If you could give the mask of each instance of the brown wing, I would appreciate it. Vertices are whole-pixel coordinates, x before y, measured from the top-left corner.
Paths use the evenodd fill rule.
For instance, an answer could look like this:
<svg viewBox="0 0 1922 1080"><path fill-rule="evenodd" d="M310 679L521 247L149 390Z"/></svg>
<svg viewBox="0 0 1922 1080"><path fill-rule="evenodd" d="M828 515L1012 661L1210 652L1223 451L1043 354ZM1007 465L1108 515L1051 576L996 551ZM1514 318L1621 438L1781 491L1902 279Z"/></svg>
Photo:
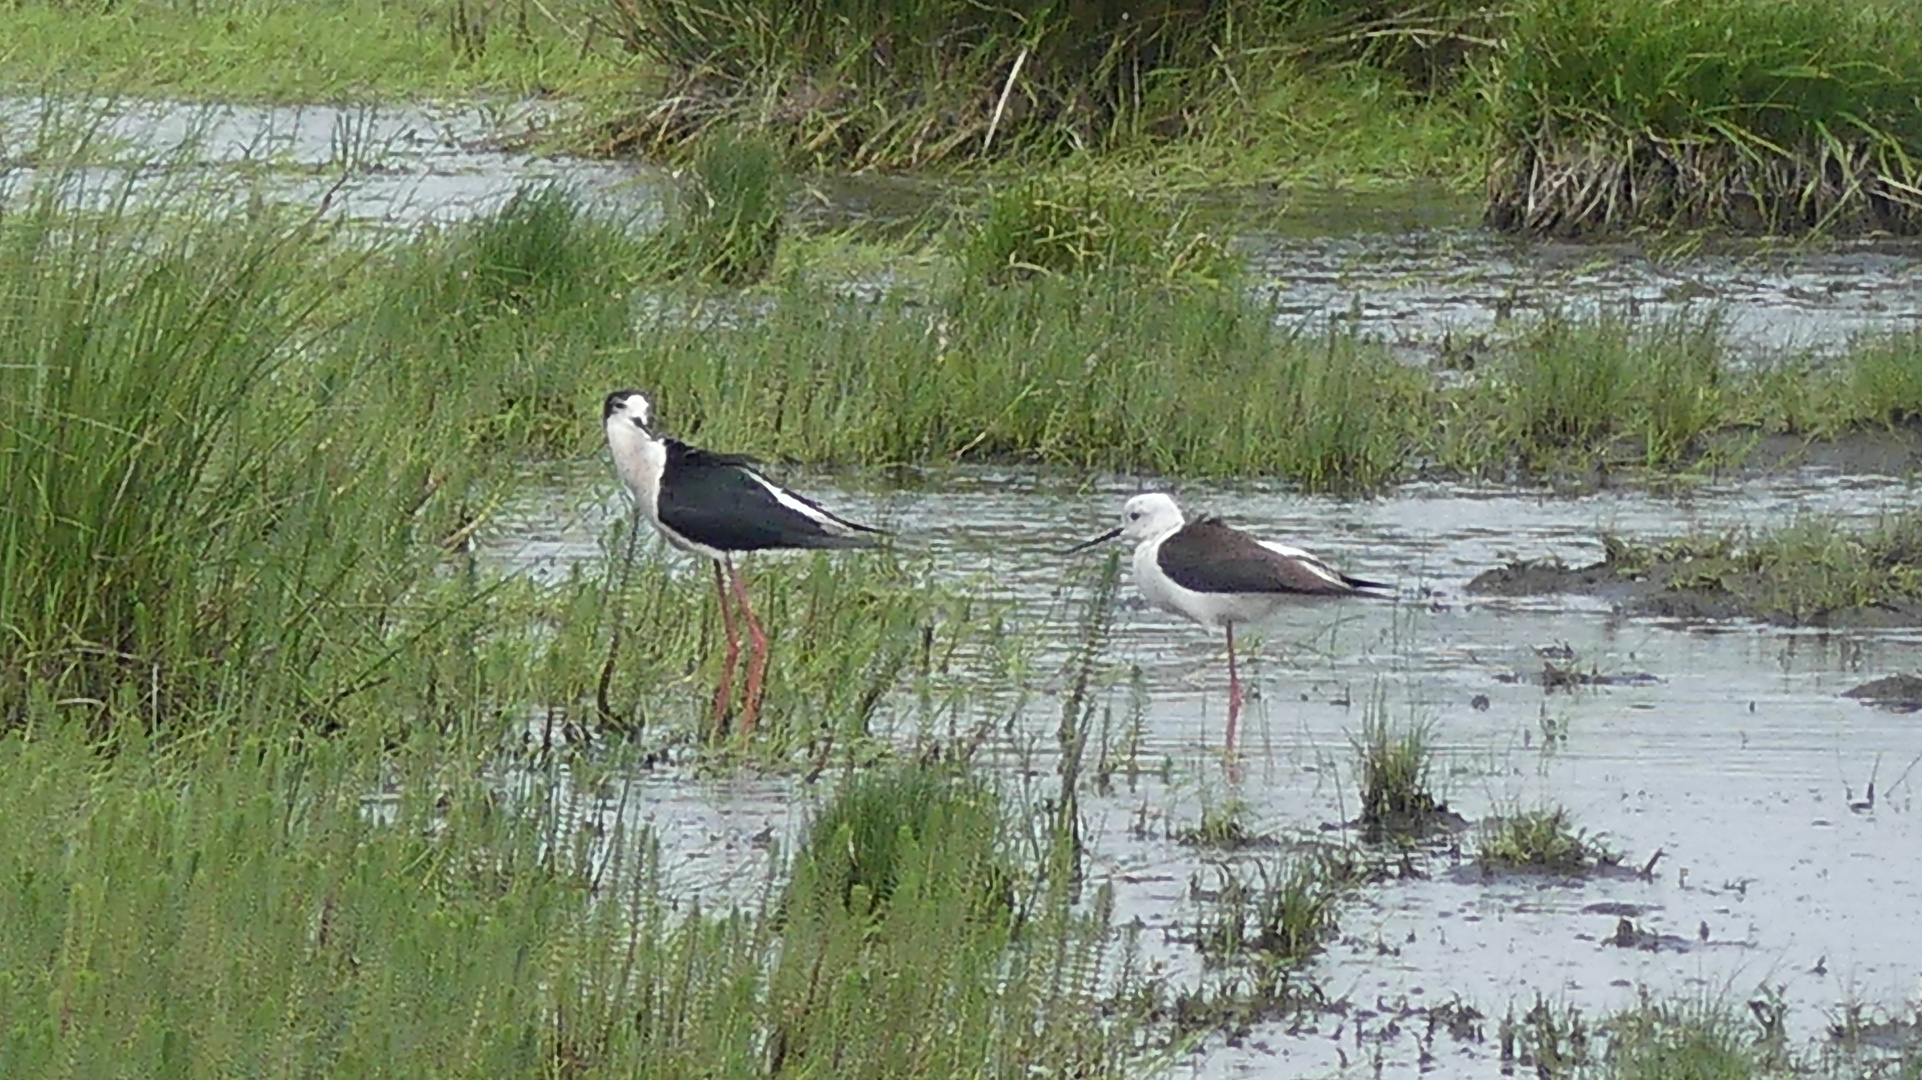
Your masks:
<svg viewBox="0 0 1922 1080"><path fill-rule="evenodd" d="M1201 593L1271 593L1312 595L1345 595L1355 588L1339 578L1331 580L1299 560L1281 554L1215 519L1202 519L1183 527L1160 545L1157 562L1161 570L1179 586Z"/></svg>

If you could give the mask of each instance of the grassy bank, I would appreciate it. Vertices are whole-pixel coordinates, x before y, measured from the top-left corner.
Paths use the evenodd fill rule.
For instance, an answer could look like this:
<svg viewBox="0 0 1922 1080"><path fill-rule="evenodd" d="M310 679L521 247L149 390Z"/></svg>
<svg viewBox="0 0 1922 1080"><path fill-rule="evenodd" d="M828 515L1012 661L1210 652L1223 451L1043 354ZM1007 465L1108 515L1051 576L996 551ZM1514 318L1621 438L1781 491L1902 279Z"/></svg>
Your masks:
<svg viewBox="0 0 1922 1080"><path fill-rule="evenodd" d="M1922 78L1922 33L1908 4L1873 1L1839 4L1810 0L1722 0L1686 5L1584 0L1530 0L1517 6L1507 45L1492 55L1488 85L1494 153L1489 172L1489 219L1502 227L1569 237L1638 228L1706 228L1748 233L1867 232L1914 233L1922 229L1916 158L1922 139L1912 94Z"/></svg>
<svg viewBox="0 0 1922 1080"><path fill-rule="evenodd" d="M1578 480L1738 466L1764 439L1782 445L1912 430L1922 341L1910 332L1861 339L1844 356L1818 364L1798 355L1740 362L1714 314L1650 318L1549 316L1511 323L1479 346L1470 372L1451 371L1452 355L1419 367L1340 327L1293 327L1241 281L1235 258L1185 219L1076 185L1038 185L990 194L985 210L914 253L891 290L861 295L796 253L762 198L695 200L701 212L648 237L593 219L556 191L530 192L500 216L391 250L340 299L374 314L348 317L372 352L417 356L435 395L469 395L461 412L511 454L593 454L598 435L579 422L609 386L643 381L658 395L663 423L684 436L777 459L823 464L872 465L1011 461L1189 476L1276 476L1313 490L1372 491L1418 476ZM508 271L529 281L572 282L548 299L496 279ZM746 270L769 275L750 290L715 292L712 280L738 280ZM423 323L422 312L439 310L442 330Z"/></svg>
<svg viewBox="0 0 1922 1080"><path fill-rule="evenodd" d="M245 0L208 4L168 0L67 4L34 1L0 8L0 80L36 91L89 92L280 103L455 98L476 95L538 96L558 92L586 93L628 66L613 51L594 46L589 10L576 0L554 4L507 0L323 0L290 4Z"/></svg>

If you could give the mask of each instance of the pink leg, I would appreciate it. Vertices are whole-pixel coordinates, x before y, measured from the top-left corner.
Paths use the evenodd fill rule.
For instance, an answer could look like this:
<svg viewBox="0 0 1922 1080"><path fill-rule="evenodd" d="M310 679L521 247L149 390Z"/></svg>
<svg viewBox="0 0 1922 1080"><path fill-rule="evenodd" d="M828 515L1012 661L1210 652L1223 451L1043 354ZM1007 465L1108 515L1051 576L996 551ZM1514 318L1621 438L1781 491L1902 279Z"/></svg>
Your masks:
<svg viewBox="0 0 1922 1080"><path fill-rule="evenodd" d="M1242 696L1237 672L1232 622L1226 626L1226 633L1229 669L1229 699L1225 749L1230 753L1234 752Z"/></svg>
<svg viewBox="0 0 1922 1080"><path fill-rule="evenodd" d="M749 632L751 649L749 659L741 731L744 736L751 733L759 711L767 660L768 640L762 627L752 610L741 574L730 566L733 585Z"/></svg>
<svg viewBox="0 0 1922 1080"><path fill-rule="evenodd" d="M718 598L726 641L720 678L715 697L713 717L716 735L723 734L731 696L732 683L740 647L740 642L733 615L731 601L723 575L722 563L717 561L713 563Z"/></svg>

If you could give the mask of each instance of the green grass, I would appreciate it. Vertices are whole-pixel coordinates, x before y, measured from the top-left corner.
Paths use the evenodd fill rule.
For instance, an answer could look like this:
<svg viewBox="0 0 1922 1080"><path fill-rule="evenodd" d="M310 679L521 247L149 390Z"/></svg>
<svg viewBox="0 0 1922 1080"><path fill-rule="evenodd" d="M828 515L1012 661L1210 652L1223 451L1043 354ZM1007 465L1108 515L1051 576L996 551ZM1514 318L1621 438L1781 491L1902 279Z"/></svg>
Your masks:
<svg viewBox="0 0 1922 1080"><path fill-rule="evenodd" d="M164 749L127 737L105 758L76 725L40 715L34 739L0 738L0 811L13 826L0 839L0 1003L10 1021L0 1063L7 1076L184 1077L231 1069L253 1074L547 1077L555 1075L748 1076L826 1069L843 1076L1018 1076L1039 1064L1084 1077L1120 1075L1132 1033L1091 1022L1103 990L1084 975L1097 969L1104 926L1056 901L1030 898L1021 937L960 901L980 892L976 858L1031 879L1000 840L1009 819L993 795L977 792L897 844L895 886L884 910L854 914L835 898L800 888L779 917L749 896L735 909L690 906L666 889L647 833L594 825L595 799L572 789L589 816L555 815L544 808L567 797L561 771L528 773L505 791L475 776L476 745L416 739L390 752L361 738L303 743L216 720L213 735ZM626 764L577 762L573 780L617 787ZM391 783L394 797L368 801Z"/></svg>
<svg viewBox="0 0 1922 1080"><path fill-rule="evenodd" d="M1637 544L1613 537L1604 538L1609 564L1621 576L1657 581L1663 590L1728 598L1745 614L1793 624L1820 622L1840 613L1922 603L1922 516L1907 512L1889 517L1867 530L1852 529L1831 517L1810 514L1772 531L1688 537L1664 543Z"/></svg>
<svg viewBox="0 0 1922 1080"><path fill-rule="evenodd" d="M1491 220L1527 231L1574 235L1639 227L1713 228L1766 233L1916 231L1922 221L1913 193L1922 132L1911 96L1922 75L1922 34L1906 4L1882 2L1835 4L1814 0L1720 0L1688 5L1582 0L1527 0L1516 7L1506 46L1491 57L1486 83L1495 151L1490 173Z"/></svg>
<svg viewBox="0 0 1922 1080"><path fill-rule="evenodd" d="M236 0L204 4L158 0L70 5L33 0L0 8L0 81L26 86L94 87L122 94L283 102L440 98L502 93L523 96L571 88L583 93L626 67L614 51L588 44L584 5L523 3L518 0L409 0L389 4L370 0L320 0L291 4Z"/></svg>
<svg viewBox="0 0 1922 1080"><path fill-rule="evenodd" d="M1390 722L1377 705L1365 717L1359 734L1351 738L1361 799L1360 821L1365 838L1375 841L1397 836L1420 836L1435 817L1447 809L1433 792L1435 756L1430 725L1418 722L1397 725Z"/></svg>
<svg viewBox="0 0 1922 1080"><path fill-rule="evenodd" d="M1190 228L1182 215L1164 211L1141 196L1091 185L1031 179L990 191L984 218L963 229L954 253L967 279L997 284L1048 274L1137 273L1150 282L1215 284L1238 279L1238 266L1221 239Z"/></svg>
<svg viewBox="0 0 1922 1080"><path fill-rule="evenodd" d="M1312 957L1337 930L1337 911L1340 889L1328 862L1309 855L1255 863L1252 873L1224 868L1219 871L1220 890L1204 909L1197 924L1198 946L1202 954L1217 962L1280 968L1297 966Z"/></svg>
<svg viewBox="0 0 1922 1080"><path fill-rule="evenodd" d="M1540 870L1576 874L1617 861L1618 857L1599 842L1574 827L1565 808L1557 806L1529 811L1521 810L1484 820L1480 827L1476 852L1477 862L1486 870Z"/></svg>

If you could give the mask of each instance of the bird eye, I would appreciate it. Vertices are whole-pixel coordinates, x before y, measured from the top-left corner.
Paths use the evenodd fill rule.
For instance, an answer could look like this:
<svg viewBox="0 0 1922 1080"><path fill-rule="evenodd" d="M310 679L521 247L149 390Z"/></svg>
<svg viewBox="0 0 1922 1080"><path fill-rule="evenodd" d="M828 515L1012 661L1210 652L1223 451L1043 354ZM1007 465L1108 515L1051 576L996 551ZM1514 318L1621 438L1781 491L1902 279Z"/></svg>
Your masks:
<svg viewBox="0 0 1922 1080"><path fill-rule="evenodd" d="M1137 510L1134 510L1129 512L1128 516L1130 520L1138 520L1141 516L1141 511Z"/></svg>

